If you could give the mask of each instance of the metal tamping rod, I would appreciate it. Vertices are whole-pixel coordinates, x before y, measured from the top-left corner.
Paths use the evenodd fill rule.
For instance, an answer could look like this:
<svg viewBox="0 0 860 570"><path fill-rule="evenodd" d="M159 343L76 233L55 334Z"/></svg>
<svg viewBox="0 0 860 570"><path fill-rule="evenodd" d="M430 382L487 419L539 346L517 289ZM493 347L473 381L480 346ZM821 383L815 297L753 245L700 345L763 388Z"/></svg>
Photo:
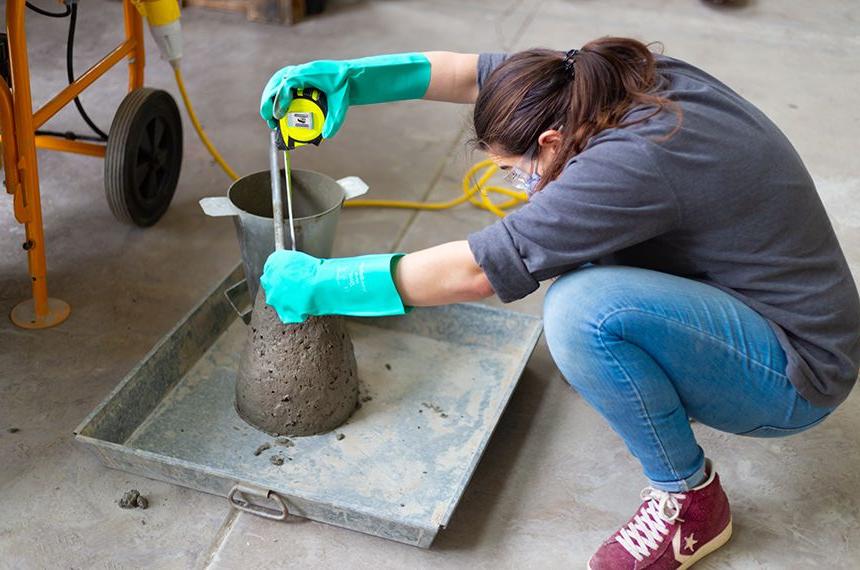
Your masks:
<svg viewBox="0 0 860 570"><path fill-rule="evenodd" d="M275 251L285 249L283 206L282 198L280 170L278 162L278 134L276 130L272 130L270 136L270 149L269 153L270 163L270 172L273 212L273 218L275 242ZM291 237L293 237L293 248L295 251L295 243L292 217L290 212ZM287 179L289 182L289 167L287 164Z"/></svg>
<svg viewBox="0 0 860 570"><path fill-rule="evenodd" d="M286 184L287 206L291 240L292 246L292 250L296 251L296 242L293 211L292 200L291 168L290 151L285 150L283 151L285 166L285 178Z"/></svg>

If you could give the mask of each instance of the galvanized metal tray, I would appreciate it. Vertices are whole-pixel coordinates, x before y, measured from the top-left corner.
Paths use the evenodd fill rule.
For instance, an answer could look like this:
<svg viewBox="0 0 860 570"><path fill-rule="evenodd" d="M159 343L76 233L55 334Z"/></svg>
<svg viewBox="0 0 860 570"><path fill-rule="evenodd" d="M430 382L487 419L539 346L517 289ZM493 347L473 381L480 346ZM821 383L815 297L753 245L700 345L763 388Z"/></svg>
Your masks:
<svg viewBox="0 0 860 570"><path fill-rule="evenodd" d="M246 329L223 293L242 276L239 266L166 336L76 429L76 440L96 453L104 465L226 497L237 508L275 519L298 516L426 548L450 519L542 331L540 318L470 303L415 310L405 317L351 320L348 325L354 341L364 402L345 425L329 434L291 439L291 446L280 445L239 418L233 405L236 364L247 337ZM260 444L272 442L272 448L255 455ZM271 463L273 453L285 458L281 466Z"/></svg>

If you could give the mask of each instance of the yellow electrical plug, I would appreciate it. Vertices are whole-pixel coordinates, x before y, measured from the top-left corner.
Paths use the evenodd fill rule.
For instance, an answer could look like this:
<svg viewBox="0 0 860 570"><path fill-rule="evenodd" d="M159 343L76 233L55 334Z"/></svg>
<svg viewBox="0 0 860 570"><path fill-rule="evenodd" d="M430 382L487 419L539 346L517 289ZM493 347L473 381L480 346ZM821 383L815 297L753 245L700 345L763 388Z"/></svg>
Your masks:
<svg viewBox="0 0 860 570"><path fill-rule="evenodd" d="M156 42L164 59L168 60L175 67L182 56L182 37L180 21L180 11L178 0L131 0L132 3L147 21L152 35Z"/></svg>

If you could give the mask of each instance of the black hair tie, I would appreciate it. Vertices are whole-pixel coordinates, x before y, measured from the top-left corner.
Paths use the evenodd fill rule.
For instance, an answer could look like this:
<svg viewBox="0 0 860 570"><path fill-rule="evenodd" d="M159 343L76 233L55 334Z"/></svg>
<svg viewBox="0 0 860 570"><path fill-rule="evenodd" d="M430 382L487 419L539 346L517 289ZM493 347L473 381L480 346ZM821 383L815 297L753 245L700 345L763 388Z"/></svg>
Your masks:
<svg viewBox="0 0 860 570"><path fill-rule="evenodd" d="M565 57L562 63L565 72L570 78L572 81L575 77L575 59L580 50L572 49L566 52Z"/></svg>

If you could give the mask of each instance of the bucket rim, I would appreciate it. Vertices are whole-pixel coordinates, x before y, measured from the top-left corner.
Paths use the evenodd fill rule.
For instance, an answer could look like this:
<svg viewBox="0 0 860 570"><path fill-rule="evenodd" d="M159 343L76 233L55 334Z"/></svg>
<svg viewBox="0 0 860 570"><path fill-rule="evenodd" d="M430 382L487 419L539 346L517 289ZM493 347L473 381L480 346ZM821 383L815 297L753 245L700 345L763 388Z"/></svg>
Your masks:
<svg viewBox="0 0 860 570"><path fill-rule="evenodd" d="M295 217L294 221L310 220L322 217L342 207L345 201L346 193L337 181L337 180L323 173L314 170L306 169L291 169L291 173L299 172L315 174L331 180L334 184L341 188L342 195L339 202L327 209L312 215L299 217ZM274 216L270 217L262 216L249 212L240 207L231 199L230 194L235 185L247 178L255 175L264 174L268 175L270 170L260 170L242 176L231 183L227 190L227 198L233 206L239 210L243 215L262 220L273 220Z"/></svg>

